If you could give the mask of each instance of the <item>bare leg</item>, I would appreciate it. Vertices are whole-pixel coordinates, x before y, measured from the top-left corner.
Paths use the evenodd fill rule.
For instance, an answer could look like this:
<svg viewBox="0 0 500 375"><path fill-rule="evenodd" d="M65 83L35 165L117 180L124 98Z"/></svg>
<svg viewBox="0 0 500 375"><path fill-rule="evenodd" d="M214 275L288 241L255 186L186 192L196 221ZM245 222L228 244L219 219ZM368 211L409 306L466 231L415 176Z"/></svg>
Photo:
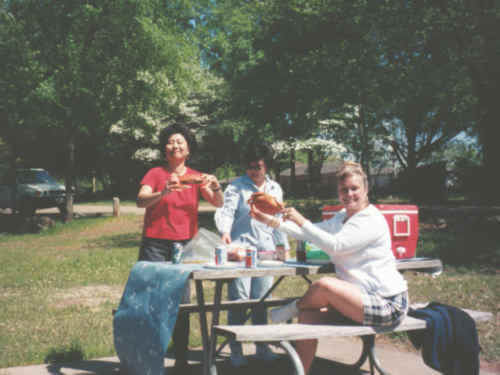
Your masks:
<svg viewBox="0 0 500 375"><path fill-rule="evenodd" d="M295 348L300 358L304 368L304 373L308 374L314 358L317 349L318 341L317 339L312 339L308 340L300 340L295 342ZM318 324L319 319L321 312L317 310L301 310L299 316L299 323L314 323Z"/></svg>
<svg viewBox="0 0 500 375"><path fill-rule="evenodd" d="M337 311L355 321L362 323L364 314L361 293L357 287L345 281L334 278L323 278L314 282L305 294L297 303L299 310L299 322L307 324L317 324L332 322L332 314L328 309ZM318 340L301 340L296 342L296 349L304 367L305 374L308 374L317 349Z"/></svg>
<svg viewBox="0 0 500 375"><path fill-rule="evenodd" d="M348 282L336 278L326 277L313 283L301 299L297 303L298 310L318 309L327 308L337 310L345 316L359 323L363 323L364 311L360 288Z"/></svg>

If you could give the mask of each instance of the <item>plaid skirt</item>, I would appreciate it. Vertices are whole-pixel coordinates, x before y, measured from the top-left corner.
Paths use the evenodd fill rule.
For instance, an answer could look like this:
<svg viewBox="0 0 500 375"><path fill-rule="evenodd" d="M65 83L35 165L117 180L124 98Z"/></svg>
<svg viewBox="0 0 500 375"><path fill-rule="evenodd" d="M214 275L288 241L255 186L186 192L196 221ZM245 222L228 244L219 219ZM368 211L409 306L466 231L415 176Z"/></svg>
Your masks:
<svg viewBox="0 0 500 375"><path fill-rule="evenodd" d="M405 316L408 310L408 292L406 291L396 295L388 297L383 297L379 295L365 291L362 291L362 298L364 309L364 314L363 325L377 326L382 327L390 327L398 325Z"/></svg>

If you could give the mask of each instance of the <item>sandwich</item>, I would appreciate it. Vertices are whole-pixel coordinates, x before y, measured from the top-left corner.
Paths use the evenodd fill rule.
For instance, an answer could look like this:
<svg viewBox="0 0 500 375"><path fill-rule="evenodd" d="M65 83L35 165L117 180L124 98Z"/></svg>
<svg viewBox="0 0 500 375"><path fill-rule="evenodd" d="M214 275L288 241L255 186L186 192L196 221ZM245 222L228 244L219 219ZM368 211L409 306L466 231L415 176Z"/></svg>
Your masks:
<svg viewBox="0 0 500 375"><path fill-rule="evenodd" d="M179 176L179 180L181 184L201 184L203 181L202 175L187 174L183 174L185 175Z"/></svg>

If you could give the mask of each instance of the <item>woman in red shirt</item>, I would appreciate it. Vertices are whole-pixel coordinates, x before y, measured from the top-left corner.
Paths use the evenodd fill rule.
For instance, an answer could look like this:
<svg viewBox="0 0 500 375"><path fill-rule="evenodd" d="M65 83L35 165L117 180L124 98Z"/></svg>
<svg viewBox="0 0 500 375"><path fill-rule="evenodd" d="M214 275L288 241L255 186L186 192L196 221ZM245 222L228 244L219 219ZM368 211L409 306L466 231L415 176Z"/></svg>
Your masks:
<svg viewBox="0 0 500 375"><path fill-rule="evenodd" d="M160 134L160 149L165 158L165 163L148 171L141 181L141 185L137 198L137 206L146 208L144 222L142 242L139 254L139 261L172 261L173 249L176 243L183 245L191 239L198 232L198 208L200 195L214 206L219 207L223 206L223 195L220 184L215 176L201 173L186 166L186 162L191 152L196 150L196 140L186 126L180 124L176 124L162 130ZM176 370L182 371L188 365L186 357L189 333L189 315L179 315L173 334L175 364ZM188 176L195 177L186 183L180 182Z"/></svg>

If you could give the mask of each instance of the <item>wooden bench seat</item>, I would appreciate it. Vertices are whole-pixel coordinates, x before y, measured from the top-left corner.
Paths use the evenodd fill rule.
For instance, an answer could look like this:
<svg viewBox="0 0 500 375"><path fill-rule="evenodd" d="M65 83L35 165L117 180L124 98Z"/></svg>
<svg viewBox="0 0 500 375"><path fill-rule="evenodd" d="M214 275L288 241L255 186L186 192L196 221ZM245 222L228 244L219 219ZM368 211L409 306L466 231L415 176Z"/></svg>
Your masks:
<svg viewBox="0 0 500 375"><path fill-rule="evenodd" d="M297 297L281 298L268 298L262 301L258 299L241 300L231 301L222 301L218 307L219 311L229 310L237 308L252 308L256 306L256 304L263 307L274 307L284 305L289 303L301 297L298 296ZM196 303L191 303L189 304L183 304L179 305L179 311L185 313L194 313L199 312L199 305ZM215 303L205 303L205 310L208 312L213 312L216 308Z"/></svg>
<svg viewBox="0 0 500 375"><path fill-rule="evenodd" d="M305 339L320 339L325 337L356 336L360 336L363 341L363 350L361 356L357 362L351 366L357 368L361 367L368 357L370 364L371 374L374 374L374 366L381 374L385 374L377 360L374 352L375 342L375 335L383 333L408 331L426 329L426 321L407 316L400 325L393 329L381 329L376 327L356 325L323 325L301 324L273 324L256 326L252 325L219 325L214 327L214 335L224 336L229 339L241 342L265 342L274 344L282 347L290 357L295 366L297 375L302 375L304 374L302 365L295 350L289 341ZM492 314L487 312L464 310L477 322L486 321L492 318Z"/></svg>

